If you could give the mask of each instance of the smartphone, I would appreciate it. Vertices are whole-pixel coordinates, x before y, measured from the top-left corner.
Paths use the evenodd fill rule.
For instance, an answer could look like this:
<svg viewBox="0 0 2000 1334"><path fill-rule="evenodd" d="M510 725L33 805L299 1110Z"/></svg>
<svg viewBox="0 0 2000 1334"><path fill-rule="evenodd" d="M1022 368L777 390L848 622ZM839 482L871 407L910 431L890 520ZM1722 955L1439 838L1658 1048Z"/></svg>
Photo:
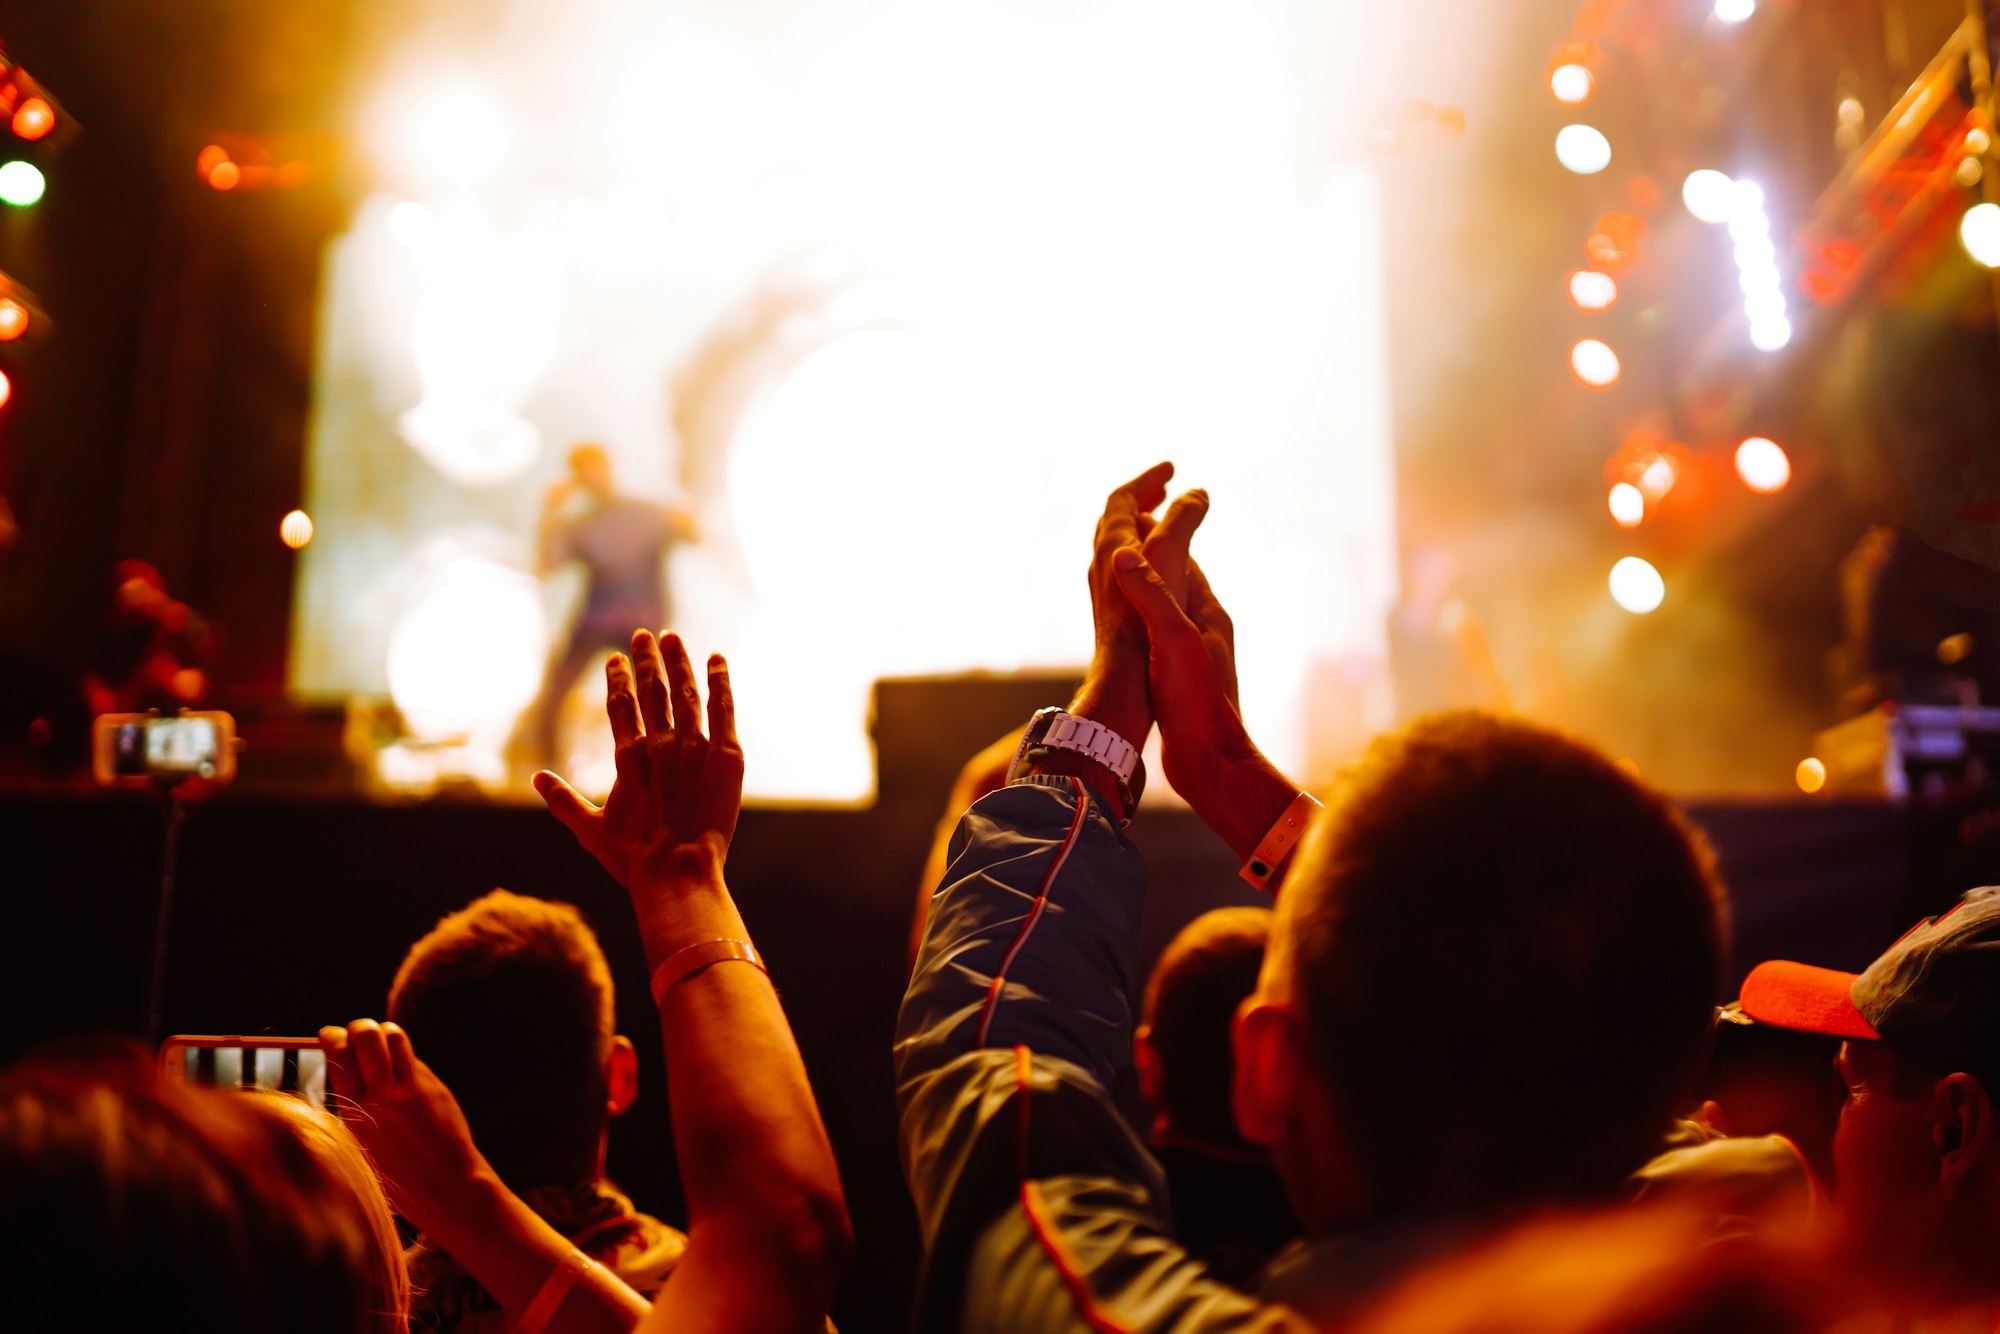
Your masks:
<svg viewBox="0 0 2000 1334"><path fill-rule="evenodd" d="M224 784L235 777L235 729L233 717L224 711L184 712L173 717L141 714L107 714L96 717L93 734L93 772L98 784L108 787L146 787L193 778Z"/></svg>
<svg viewBox="0 0 2000 1334"><path fill-rule="evenodd" d="M263 1089L293 1094L324 1110L327 1106L327 1064L318 1039L302 1037L175 1035L162 1043L158 1058L165 1077L201 1087L240 1089Z"/></svg>

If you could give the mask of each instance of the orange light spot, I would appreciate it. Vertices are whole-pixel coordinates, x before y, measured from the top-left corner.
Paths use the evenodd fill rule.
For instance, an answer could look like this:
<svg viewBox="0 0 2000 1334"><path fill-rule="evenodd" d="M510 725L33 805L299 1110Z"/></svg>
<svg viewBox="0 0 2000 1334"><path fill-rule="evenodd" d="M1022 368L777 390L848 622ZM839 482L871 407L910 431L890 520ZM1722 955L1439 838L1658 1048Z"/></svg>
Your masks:
<svg viewBox="0 0 2000 1334"><path fill-rule="evenodd" d="M202 149L197 159L197 172L201 179L208 181L217 166L230 162L229 153L218 145L210 144Z"/></svg>
<svg viewBox="0 0 2000 1334"><path fill-rule="evenodd" d="M233 189L241 180L241 171L235 163L226 160L217 164L208 175L208 183L217 191L227 191Z"/></svg>
<svg viewBox="0 0 2000 1334"><path fill-rule="evenodd" d="M1799 762L1795 771L1795 781L1802 792L1809 794L1817 793L1824 788L1827 779L1827 775L1824 763L1816 757L1807 757Z"/></svg>
<svg viewBox="0 0 2000 1334"><path fill-rule="evenodd" d="M22 335L27 329L30 317L26 308L19 302L11 298L0 298L0 341L10 341Z"/></svg>
<svg viewBox="0 0 2000 1334"><path fill-rule="evenodd" d="M4 372L0 372L0 406L4 406L11 397L11 382Z"/></svg>
<svg viewBox="0 0 2000 1334"><path fill-rule="evenodd" d="M14 134L25 140L39 140L51 132L55 126L56 116L50 104L40 97L31 97L20 103L15 111L11 123Z"/></svg>
<svg viewBox="0 0 2000 1334"><path fill-rule="evenodd" d="M303 510L294 510L285 515L280 526L280 537L285 546L295 550L302 549L311 541L314 533L314 526L309 516Z"/></svg>

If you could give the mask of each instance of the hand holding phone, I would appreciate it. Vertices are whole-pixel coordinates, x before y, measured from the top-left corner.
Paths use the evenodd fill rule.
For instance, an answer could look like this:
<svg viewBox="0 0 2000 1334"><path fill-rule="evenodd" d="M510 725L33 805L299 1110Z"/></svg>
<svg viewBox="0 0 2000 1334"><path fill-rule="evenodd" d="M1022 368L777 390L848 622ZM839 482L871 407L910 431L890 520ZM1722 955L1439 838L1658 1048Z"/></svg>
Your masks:
<svg viewBox="0 0 2000 1334"><path fill-rule="evenodd" d="M398 1213L426 1232L437 1232L439 1223L470 1208L482 1182L497 1179L474 1144L469 1126L451 1090L416 1056L407 1033L397 1025L360 1018L344 1028L335 1025L322 1029L316 1044L324 1051L334 1105L370 1155Z"/></svg>

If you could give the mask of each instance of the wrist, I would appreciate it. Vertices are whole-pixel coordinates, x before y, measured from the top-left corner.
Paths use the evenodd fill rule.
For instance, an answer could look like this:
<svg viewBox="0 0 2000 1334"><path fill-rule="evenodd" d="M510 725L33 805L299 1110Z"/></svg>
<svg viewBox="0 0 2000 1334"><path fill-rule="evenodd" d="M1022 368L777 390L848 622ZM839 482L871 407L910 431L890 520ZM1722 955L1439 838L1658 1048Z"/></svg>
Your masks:
<svg viewBox="0 0 2000 1334"><path fill-rule="evenodd" d="M1300 789L1262 753L1233 714L1230 720L1194 741L1168 747L1162 757L1170 783L1209 828L1240 858L1248 858L1273 823L1283 815Z"/></svg>
<svg viewBox="0 0 2000 1334"><path fill-rule="evenodd" d="M1132 670L1122 670L1114 663L1106 664L1106 652L1101 649L1077 694L1066 711L1075 716L1086 718L1111 730L1138 750L1144 750L1153 722L1150 701L1147 693L1144 659L1140 657Z"/></svg>
<svg viewBox="0 0 2000 1334"><path fill-rule="evenodd" d="M631 893L642 941L650 967L655 967L685 946L713 939L747 934L722 875L721 857L714 852L678 848L672 856L647 867L635 878Z"/></svg>

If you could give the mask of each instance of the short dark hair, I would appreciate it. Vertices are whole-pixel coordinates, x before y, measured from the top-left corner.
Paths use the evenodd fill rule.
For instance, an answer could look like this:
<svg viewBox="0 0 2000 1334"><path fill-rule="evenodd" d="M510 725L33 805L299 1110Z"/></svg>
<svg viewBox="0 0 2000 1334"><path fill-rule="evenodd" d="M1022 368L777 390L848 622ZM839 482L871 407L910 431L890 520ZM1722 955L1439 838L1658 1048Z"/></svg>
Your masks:
<svg viewBox="0 0 2000 1334"><path fill-rule="evenodd" d="M1232 1111L1233 1054L1231 1032L1237 1007L1254 990L1271 930L1272 912L1258 907L1230 907L1207 912L1183 927L1158 958L1145 991L1143 1015L1159 1065L1162 1110L1171 1129L1216 1143L1233 1144L1242 1141Z"/></svg>
<svg viewBox="0 0 2000 1334"><path fill-rule="evenodd" d="M1606 1193L1647 1158L1694 1083L1721 974L1723 895L1704 841L1667 800L1589 746L1525 722L1469 711L1426 717L1373 743L1333 796L1327 815L1282 891L1278 940L1344 1128L1383 1205L1448 1209Z"/></svg>
<svg viewBox="0 0 2000 1334"><path fill-rule="evenodd" d="M607 1120L605 1064L614 1030L614 992L608 966L596 938L575 907L496 890L443 919L408 951L388 995L388 1017L410 1032L415 1049L457 1095L478 1145L503 1181L515 1189L576 1184L594 1178L598 1146Z"/></svg>
<svg viewBox="0 0 2000 1334"><path fill-rule="evenodd" d="M372 1176L337 1171L324 1146L309 1143L300 1116L321 1117L320 1138L327 1143L346 1133L301 1103L290 1116L274 1096L194 1088L160 1077L148 1053L131 1042L78 1044L29 1059L0 1077L0 1247L7 1257L9 1327L106 1331L145 1327L245 1334L282 1330L306 1334L394 1334L408 1328L408 1290L386 1203Z"/></svg>

